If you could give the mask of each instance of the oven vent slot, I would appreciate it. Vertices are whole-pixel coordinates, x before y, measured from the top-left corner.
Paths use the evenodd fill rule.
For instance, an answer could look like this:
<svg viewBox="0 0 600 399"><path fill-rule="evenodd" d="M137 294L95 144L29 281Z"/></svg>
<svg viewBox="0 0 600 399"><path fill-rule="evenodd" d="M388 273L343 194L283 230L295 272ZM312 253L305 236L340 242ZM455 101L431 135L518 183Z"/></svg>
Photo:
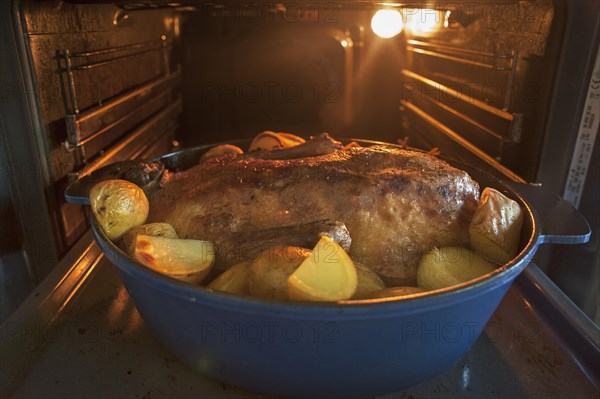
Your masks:
<svg viewBox="0 0 600 399"><path fill-rule="evenodd" d="M169 56L170 46L164 35L161 40L76 53L64 50L63 54L64 70L67 84L70 113L66 115L67 140L64 146L71 151L77 151L79 160L84 163L100 153L109 145L126 133L157 113L173 104L175 93L181 82L181 73L178 67L173 73L170 69ZM151 52L158 52L162 54L161 70L156 78L106 101L99 101L97 105L84 111L80 110L76 92L77 83L73 71L89 71L143 55Z"/></svg>

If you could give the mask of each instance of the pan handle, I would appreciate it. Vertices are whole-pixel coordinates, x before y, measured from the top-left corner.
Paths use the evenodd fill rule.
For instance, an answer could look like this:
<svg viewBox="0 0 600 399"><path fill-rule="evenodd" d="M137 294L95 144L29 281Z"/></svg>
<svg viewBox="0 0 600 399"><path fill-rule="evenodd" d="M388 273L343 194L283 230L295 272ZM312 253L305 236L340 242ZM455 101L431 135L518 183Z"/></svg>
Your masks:
<svg viewBox="0 0 600 399"><path fill-rule="evenodd" d="M98 183L105 180L122 178L124 171L138 164L138 162L132 161L121 161L103 167L71 183L66 189L64 194L66 201L72 204L85 205L90 205L89 195L93 186Z"/></svg>
<svg viewBox="0 0 600 399"><path fill-rule="evenodd" d="M90 205L89 194L93 185L88 182L83 182L77 181L70 184L66 189L64 195L67 202L72 204L83 205Z"/></svg>
<svg viewBox="0 0 600 399"><path fill-rule="evenodd" d="M538 243L574 244L585 243L589 241L591 233L590 227L584 216L568 202L556 195L545 190L540 186L536 186L528 184L511 181L505 181L511 187L527 201L536 214L536 218L539 223L540 235Z"/></svg>

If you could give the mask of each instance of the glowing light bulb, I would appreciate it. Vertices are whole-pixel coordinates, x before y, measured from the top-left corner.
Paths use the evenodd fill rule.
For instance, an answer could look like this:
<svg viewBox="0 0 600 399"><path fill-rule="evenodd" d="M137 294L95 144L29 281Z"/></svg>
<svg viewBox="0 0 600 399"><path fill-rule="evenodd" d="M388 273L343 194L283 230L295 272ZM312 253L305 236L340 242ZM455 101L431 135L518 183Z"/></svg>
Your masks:
<svg viewBox="0 0 600 399"><path fill-rule="evenodd" d="M399 34L403 28L403 22L401 13L397 10L387 9L381 9L374 14L371 21L371 28L376 35L382 38L391 38Z"/></svg>

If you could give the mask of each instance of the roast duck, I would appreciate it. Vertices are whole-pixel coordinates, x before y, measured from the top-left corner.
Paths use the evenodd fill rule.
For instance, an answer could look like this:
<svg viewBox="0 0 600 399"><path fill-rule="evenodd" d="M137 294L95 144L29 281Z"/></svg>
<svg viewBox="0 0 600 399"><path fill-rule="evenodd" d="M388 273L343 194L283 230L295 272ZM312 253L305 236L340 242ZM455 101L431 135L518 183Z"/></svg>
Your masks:
<svg viewBox="0 0 600 399"><path fill-rule="evenodd" d="M124 177L143 187L150 201L149 222L167 222L173 226L180 237L215 241L217 249L216 270L223 270L240 261L254 258L261 250L274 245L294 245L312 248L322 234L327 234L347 250L353 259L371 268L390 283L398 285L415 285L417 265L422 254L435 247L468 244L468 226L479 200L479 186L466 172L453 167L429 154L382 145L364 146L344 146L325 133L292 148L228 155L206 160L185 171L171 172L158 163L144 163L129 171Z"/></svg>

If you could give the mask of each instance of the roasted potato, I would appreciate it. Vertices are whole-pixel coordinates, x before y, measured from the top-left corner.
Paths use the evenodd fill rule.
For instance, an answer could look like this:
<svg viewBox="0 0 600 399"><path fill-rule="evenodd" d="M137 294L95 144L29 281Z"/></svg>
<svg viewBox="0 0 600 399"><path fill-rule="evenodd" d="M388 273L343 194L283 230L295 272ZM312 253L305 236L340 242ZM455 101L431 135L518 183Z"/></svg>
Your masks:
<svg viewBox="0 0 600 399"><path fill-rule="evenodd" d="M106 180L95 185L90 192L90 203L92 211L101 228L111 241L116 241L121 238L126 231L133 227L141 225L146 221L149 211L149 202L143 190L136 185L128 181L122 180Z"/></svg>
<svg viewBox="0 0 600 399"><path fill-rule="evenodd" d="M312 252L288 278L287 284L290 299L295 300L318 301L336 301L349 299L355 294L357 287L357 273L355 265L347 253L337 243L327 236L322 236Z"/></svg>
<svg viewBox="0 0 600 399"><path fill-rule="evenodd" d="M251 261L243 261L229 268L214 279L208 286L208 288L224 292L241 295L249 295L249 281Z"/></svg>
<svg viewBox="0 0 600 399"><path fill-rule="evenodd" d="M133 256L135 248L135 240L138 234L158 237L173 238L179 238L173 227L167 223L150 223L130 228L123 236L121 242L121 246L129 255Z"/></svg>
<svg viewBox="0 0 600 399"><path fill-rule="evenodd" d="M356 299L371 298L370 294L374 292L380 291L386 287L385 283L383 281L379 275L366 266L357 262L354 262L354 266L356 267L357 279L357 287L352 299Z"/></svg>
<svg viewBox="0 0 600 399"><path fill-rule="evenodd" d="M289 145L286 146L292 146L292 144L300 144L305 143L304 139L296 135L288 133L280 132L276 133L285 140L283 141Z"/></svg>
<svg viewBox="0 0 600 399"><path fill-rule="evenodd" d="M399 297L417 294L425 292L422 288L409 286L405 286L403 287L392 287L386 288L371 292L364 298L373 299L388 298Z"/></svg>
<svg viewBox="0 0 600 399"><path fill-rule="evenodd" d="M287 133L277 133L270 131L265 131L255 136L255 137L249 147L248 151L250 152L260 150L270 150L278 148L283 148L292 147L303 143L306 141L298 136Z"/></svg>
<svg viewBox="0 0 600 399"><path fill-rule="evenodd" d="M481 276L493 271L496 267L485 259L480 255L468 249L460 247L445 247L438 249L434 249L423 256L417 270L417 283L419 288L428 291L447 287L463 283Z"/></svg>
<svg viewBox="0 0 600 399"><path fill-rule="evenodd" d="M275 246L265 250L250 264L249 283L249 291L251 296L267 299L284 300L289 300L287 281L289 277L306 258L310 256L311 251L305 248L289 246Z"/></svg>
<svg viewBox="0 0 600 399"><path fill-rule="evenodd" d="M469 229L471 247L488 260L497 264L502 264L506 263L516 256L518 249L520 234L523 222L523 213L518 203L492 188L487 187L482 193L478 207L472 219Z"/></svg>
<svg viewBox="0 0 600 399"><path fill-rule="evenodd" d="M243 150L235 145L227 144L223 144L214 147L210 149L201 156L200 161L203 161L208 159L215 158L222 156L226 154L243 154Z"/></svg>
<svg viewBox="0 0 600 399"><path fill-rule="evenodd" d="M189 239L181 239L160 237L138 234L135 240L134 258L142 264L156 271L177 279L195 284L201 283L210 270L213 264L215 256L214 246L213 242Z"/></svg>

